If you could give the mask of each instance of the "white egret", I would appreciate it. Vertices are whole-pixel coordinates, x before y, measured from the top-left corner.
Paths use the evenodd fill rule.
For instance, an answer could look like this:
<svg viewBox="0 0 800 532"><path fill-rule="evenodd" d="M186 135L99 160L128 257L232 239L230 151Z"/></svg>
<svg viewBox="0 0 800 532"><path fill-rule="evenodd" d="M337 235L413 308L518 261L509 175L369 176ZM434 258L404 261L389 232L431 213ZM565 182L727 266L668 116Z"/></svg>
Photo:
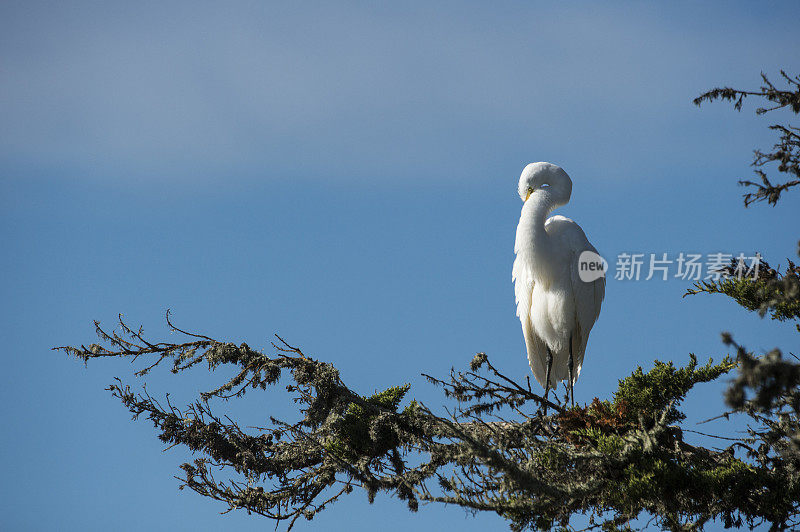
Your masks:
<svg viewBox="0 0 800 532"><path fill-rule="evenodd" d="M597 252L579 225L572 220L559 215L546 218L554 209L568 203L571 195L572 181L565 171L557 165L545 162L527 164L520 177L518 191L524 203L516 233L515 250L516 256L512 270L518 314L521 323L530 366L536 379L545 389L545 396L561 381L568 380L571 401L574 405L573 387L580 373L589 334L599 315L605 290L605 280L603 276L585 283L579 273L579 256L585 251Z"/></svg>

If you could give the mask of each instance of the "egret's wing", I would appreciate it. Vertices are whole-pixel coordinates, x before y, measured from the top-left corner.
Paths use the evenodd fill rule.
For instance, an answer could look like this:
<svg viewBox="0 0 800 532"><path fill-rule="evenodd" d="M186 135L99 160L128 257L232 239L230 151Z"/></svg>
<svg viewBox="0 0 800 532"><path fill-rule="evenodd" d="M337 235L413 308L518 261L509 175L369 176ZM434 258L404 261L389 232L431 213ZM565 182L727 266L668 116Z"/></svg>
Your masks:
<svg viewBox="0 0 800 532"><path fill-rule="evenodd" d="M549 236L559 239L565 247L570 250L570 271L577 329L577 334L573 341L573 354L576 381L580 372L588 339L589 334L599 315L605 291L605 277L600 278L591 282L585 282L580 279L578 262L580 254L585 251L597 252L593 245L589 242L581 227L571 219L561 216L553 216L547 220L545 227Z"/></svg>
<svg viewBox="0 0 800 532"><path fill-rule="evenodd" d="M515 299L517 307L517 316L522 320L529 320L530 316L531 299L534 283L531 269L526 262L524 255L518 254L514 261L512 271L512 280L514 283Z"/></svg>
<svg viewBox="0 0 800 532"><path fill-rule="evenodd" d="M515 291L515 299L517 306L517 315L520 319L530 366L533 373L538 382L544 387L546 375L546 346L534 331L530 320L532 303L531 299L534 286L533 272L529 259L525 253L520 251L519 241L515 247L516 257L513 264L512 273L512 279Z"/></svg>

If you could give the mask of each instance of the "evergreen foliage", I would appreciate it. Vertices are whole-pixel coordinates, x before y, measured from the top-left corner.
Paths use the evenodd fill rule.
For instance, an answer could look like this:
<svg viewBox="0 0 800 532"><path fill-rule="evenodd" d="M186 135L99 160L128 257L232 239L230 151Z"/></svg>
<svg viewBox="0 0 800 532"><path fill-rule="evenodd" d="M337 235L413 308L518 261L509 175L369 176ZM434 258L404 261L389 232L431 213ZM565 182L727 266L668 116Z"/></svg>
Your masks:
<svg viewBox="0 0 800 532"><path fill-rule="evenodd" d="M769 128L780 133L779 141L773 146L773 152L754 151L753 165L761 183L748 180L739 180L740 184L756 190L745 194L744 199L746 206L758 201L766 200L774 206L785 191L800 184L800 128L790 125L774 124ZM693 102L698 106L707 101L724 100L733 102L736 110L741 111L744 99L748 97L761 97L774 105L767 107L758 107L755 112L759 115L786 108L796 114L800 113L800 76L790 76L781 70L781 77L787 85L784 89L777 88L763 72L761 76L763 84L758 91L746 91L734 89L729 87L713 89L697 97ZM773 184L761 168L772 162L778 163L777 170L786 175L784 183Z"/></svg>

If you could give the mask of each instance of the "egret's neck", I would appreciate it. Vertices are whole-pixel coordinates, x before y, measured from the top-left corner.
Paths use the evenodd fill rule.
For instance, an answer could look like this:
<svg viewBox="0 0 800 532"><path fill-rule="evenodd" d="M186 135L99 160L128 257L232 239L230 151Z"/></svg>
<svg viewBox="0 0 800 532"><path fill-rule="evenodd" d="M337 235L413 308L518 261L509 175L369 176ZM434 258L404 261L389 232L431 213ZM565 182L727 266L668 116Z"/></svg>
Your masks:
<svg viewBox="0 0 800 532"><path fill-rule="evenodd" d="M529 235L529 240L535 243L538 241L544 241L548 238L544 226L545 222L548 216L557 206L553 201L551 195L547 193L535 192L524 204L522 209L519 227L526 230Z"/></svg>
<svg viewBox="0 0 800 532"><path fill-rule="evenodd" d="M552 257L550 239L544 227L547 216L557 207L550 194L539 192L535 192L523 205L516 236L515 251L518 255L524 256L526 261L531 264L536 264L548 261Z"/></svg>

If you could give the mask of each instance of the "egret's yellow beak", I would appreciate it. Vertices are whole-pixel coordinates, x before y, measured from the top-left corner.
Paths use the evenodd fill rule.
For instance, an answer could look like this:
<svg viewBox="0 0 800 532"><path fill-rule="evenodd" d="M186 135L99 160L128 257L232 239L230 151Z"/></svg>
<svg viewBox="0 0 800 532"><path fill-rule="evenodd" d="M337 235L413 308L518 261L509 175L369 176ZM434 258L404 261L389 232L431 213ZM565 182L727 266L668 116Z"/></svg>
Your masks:
<svg viewBox="0 0 800 532"><path fill-rule="evenodd" d="M527 201L531 195L532 193L532 189L530 188L529 187L524 201Z"/></svg>

